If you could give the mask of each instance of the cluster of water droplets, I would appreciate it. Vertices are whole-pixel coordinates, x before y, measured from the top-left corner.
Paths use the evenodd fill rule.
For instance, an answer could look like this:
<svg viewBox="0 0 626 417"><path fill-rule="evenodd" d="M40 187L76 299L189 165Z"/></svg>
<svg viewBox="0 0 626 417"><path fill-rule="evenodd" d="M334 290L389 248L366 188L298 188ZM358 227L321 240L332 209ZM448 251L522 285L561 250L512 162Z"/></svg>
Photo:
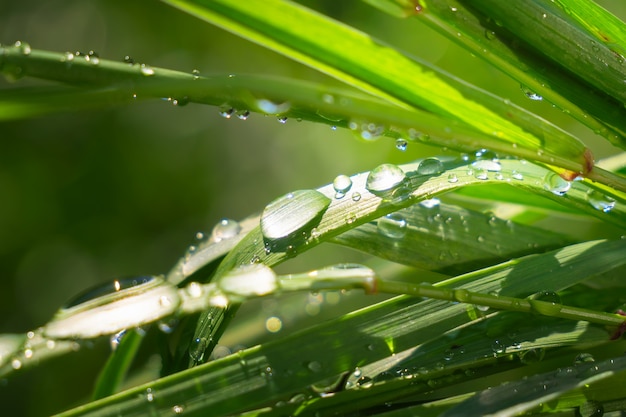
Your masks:
<svg viewBox="0 0 626 417"><path fill-rule="evenodd" d="M2 72L6 80L10 82L14 82L22 78L26 75L23 68L16 64L3 63L2 68ZM31 48L29 44L23 41L18 40L14 43L12 47L20 54L25 56L29 56L32 52Z"/></svg>

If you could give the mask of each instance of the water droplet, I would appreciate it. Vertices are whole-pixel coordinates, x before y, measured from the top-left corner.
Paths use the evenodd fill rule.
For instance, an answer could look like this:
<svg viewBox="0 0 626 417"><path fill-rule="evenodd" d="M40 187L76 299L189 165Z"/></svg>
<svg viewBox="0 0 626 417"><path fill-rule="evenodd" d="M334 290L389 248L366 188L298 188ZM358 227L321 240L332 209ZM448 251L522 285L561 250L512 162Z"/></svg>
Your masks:
<svg viewBox="0 0 626 417"><path fill-rule="evenodd" d="M361 194L358 192L353 192L351 196L351 199L356 202L360 200L361 198Z"/></svg>
<svg viewBox="0 0 626 417"><path fill-rule="evenodd" d="M522 363L527 365L537 363L543 360L545 353L545 349L541 348L534 348L524 351L520 352L518 355L521 362Z"/></svg>
<svg viewBox="0 0 626 417"><path fill-rule="evenodd" d="M472 166L479 170L484 170L492 172L497 172L501 171L501 165L498 156L493 152L486 149L479 149L475 154L475 159L473 163L472 161Z"/></svg>
<svg viewBox="0 0 626 417"><path fill-rule="evenodd" d="M347 225L348 224L352 224L357 221L357 217L354 213L350 213L348 215L347 213L345 220Z"/></svg>
<svg viewBox="0 0 626 417"><path fill-rule="evenodd" d="M357 380L356 384L358 388L363 389L368 389L372 387L374 382L373 379L367 376L363 376Z"/></svg>
<svg viewBox="0 0 626 417"><path fill-rule="evenodd" d="M523 175L515 170L513 170L511 174L511 177L516 180L520 180L520 181L524 179Z"/></svg>
<svg viewBox="0 0 626 417"><path fill-rule="evenodd" d="M277 119L279 123L284 124L287 122L288 118L284 116L280 117L277 118Z"/></svg>
<svg viewBox="0 0 626 417"><path fill-rule="evenodd" d="M89 301L114 293L127 289L147 284L155 280L157 278L150 276L142 276L140 277L128 278L115 280L112 282L97 286L82 293L77 296L63 306L63 309L69 309Z"/></svg>
<svg viewBox="0 0 626 417"><path fill-rule="evenodd" d="M557 174L553 172L548 172L544 178L543 181L544 188L549 191L556 195L561 196L567 193L571 186L571 183L565 180Z"/></svg>
<svg viewBox="0 0 626 417"><path fill-rule="evenodd" d="M580 417L602 417L604 414L604 409L603 404L599 402L594 400L589 400L579 406L579 413Z"/></svg>
<svg viewBox="0 0 626 417"><path fill-rule="evenodd" d="M218 110L220 115L221 116L227 119L230 119L233 114L235 113L235 109L229 105L225 103L225 104L220 105Z"/></svg>
<svg viewBox="0 0 626 417"><path fill-rule="evenodd" d="M67 65L70 65L74 59L74 54L71 52L68 51L64 53L61 59L61 62L65 62L69 64Z"/></svg>
<svg viewBox="0 0 626 417"><path fill-rule="evenodd" d="M397 149L403 152L407 150L408 144L406 140L401 138L397 138L399 139L396 139L395 144L396 149Z"/></svg>
<svg viewBox="0 0 626 417"><path fill-rule="evenodd" d="M218 242L223 240L232 238L236 236L241 232L241 228L240 224L236 221L228 218L224 218L217 223L213 228L211 234L214 241Z"/></svg>
<svg viewBox="0 0 626 417"><path fill-rule="evenodd" d="M155 75L155 70L148 66L144 64L141 64L140 69L140 73L144 76L150 77Z"/></svg>
<svg viewBox="0 0 626 417"><path fill-rule="evenodd" d="M585 353L581 353L576 356L574 361L574 365L581 365L587 363L595 362L595 359L592 354L584 352Z"/></svg>
<svg viewBox="0 0 626 417"><path fill-rule="evenodd" d="M392 213L378 219L377 224L377 228L379 233L387 237L394 239L398 239L404 237L406 233L407 221L401 214L397 213Z"/></svg>
<svg viewBox="0 0 626 417"><path fill-rule="evenodd" d="M307 364L307 368L311 371L315 373L320 372L322 369L322 365L320 362L316 361L312 361Z"/></svg>
<svg viewBox="0 0 626 417"><path fill-rule="evenodd" d="M278 282L277 277L272 269L260 263L241 265L239 268L232 270L217 279L217 286L228 296L232 296L245 298L265 295L276 291L278 287Z"/></svg>
<svg viewBox="0 0 626 417"><path fill-rule="evenodd" d="M262 232L264 237L268 239L278 239L285 238L308 227L313 227L313 222L320 217L330 204L331 200L323 194L315 190L298 190L281 197L268 204L263 211L260 222Z"/></svg>
<svg viewBox="0 0 626 417"><path fill-rule="evenodd" d="M31 48L29 44L25 42L21 41L17 41L14 43L14 47L18 49L22 55L26 55L26 56L31 54Z"/></svg>
<svg viewBox="0 0 626 417"><path fill-rule="evenodd" d="M263 368L261 373L263 377L269 378L273 377L274 373L274 372L271 366L267 366Z"/></svg>
<svg viewBox="0 0 626 417"><path fill-rule="evenodd" d="M100 59L98 54L92 50L91 49L85 57L85 60L93 65L97 65L100 63Z"/></svg>
<svg viewBox="0 0 626 417"><path fill-rule="evenodd" d="M439 159L435 158L426 158L419 163L417 170L417 174L422 175L437 175L443 172L444 168L443 163Z"/></svg>
<svg viewBox="0 0 626 417"><path fill-rule="evenodd" d="M543 97L530 89L526 86L522 84L520 87L525 96L531 100L538 101L542 101Z"/></svg>
<svg viewBox="0 0 626 417"><path fill-rule="evenodd" d="M184 407L180 405L174 405L172 408L172 410L176 415L183 414L184 410Z"/></svg>
<svg viewBox="0 0 626 417"><path fill-rule="evenodd" d="M21 369L23 364L22 363L19 359L14 359L11 361L11 365L14 370L18 370Z"/></svg>
<svg viewBox="0 0 626 417"><path fill-rule="evenodd" d="M200 71L197 69L193 69L192 72L193 79L196 80L200 78Z"/></svg>
<svg viewBox="0 0 626 417"><path fill-rule="evenodd" d="M250 115L250 112L247 110L238 110L236 113L236 117L241 120L245 120L244 121L248 119Z"/></svg>
<svg viewBox="0 0 626 417"><path fill-rule="evenodd" d="M485 36L488 40L492 40L496 38L496 34L495 32L488 29L486 30L485 31Z"/></svg>
<svg viewBox="0 0 626 417"><path fill-rule="evenodd" d="M428 209L430 209L435 208L440 206L440 200L437 198L434 198L425 200L419 202L419 205Z"/></svg>
<svg viewBox="0 0 626 417"><path fill-rule="evenodd" d="M126 329L116 333L111 336L109 341L110 345L112 351L115 351L117 349L123 338L126 334L127 333Z"/></svg>
<svg viewBox="0 0 626 417"><path fill-rule="evenodd" d="M192 298L200 298L204 293L204 289L200 283L196 282L190 282L185 288L186 293Z"/></svg>
<svg viewBox="0 0 626 417"><path fill-rule="evenodd" d="M336 192L335 198L343 198L350 189L352 185L352 182L351 178L345 175L338 175L333 181L333 187Z"/></svg>
<svg viewBox="0 0 626 417"><path fill-rule="evenodd" d="M606 213L610 212L615 206L616 202L613 198L607 196L598 191L594 190L588 190L586 197L587 201L596 209L602 211Z"/></svg>
<svg viewBox="0 0 626 417"><path fill-rule="evenodd" d="M279 114L284 113L290 110L291 106L290 102L276 103L266 99L262 99L257 101L257 106L261 112L268 114L275 115Z"/></svg>
<svg viewBox="0 0 626 417"><path fill-rule="evenodd" d="M356 378L360 378L362 376L362 372L360 368L358 367L354 369L353 376Z"/></svg>
<svg viewBox="0 0 626 417"><path fill-rule="evenodd" d="M488 170L484 169L479 169L481 170L476 170L474 176L476 179L483 180L488 180Z"/></svg>
<svg viewBox="0 0 626 417"><path fill-rule="evenodd" d="M371 122L357 120L357 121L352 120L348 124L349 129L355 132L356 135L360 138L368 141L372 141L376 140L383 134L385 130L384 126Z"/></svg>
<svg viewBox="0 0 626 417"><path fill-rule="evenodd" d="M492 342L492 350L494 354L495 355L499 355L505 353L506 348L504 344L499 340L498 341L497 339Z"/></svg>
<svg viewBox="0 0 626 417"><path fill-rule="evenodd" d="M402 169L395 165L391 164L383 164L370 171L366 181L366 188L371 192L375 194L390 191L397 187L404 182L406 175Z"/></svg>
<svg viewBox="0 0 626 417"><path fill-rule="evenodd" d="M131 65L135 64L135 62L133 58L128 55L127 55L123 57L123 62L128 64Z"/></svg>
<svg viewBox="0 0 626 417"><path fill-rule="evenodd" d="M194 338L191 343L189 347L189 356L195 363L199 363L203 361L205 352L209 344L209 340L203 336L199 338Z"/></svg>
<svg viewBox="0 0 626 417"><path fill-rule="evenodd" d="M154 400L154 394L152 389L151 388L147 388L146 390L145 397L148 402L153 402Z"/></svg>
<svg viewBox="0 0 626 417"><path fill-rule="evenodd" d="M458 182L458 178L456 174L452 173L448 175L448 182L451 183L456 183Z"/></svg>

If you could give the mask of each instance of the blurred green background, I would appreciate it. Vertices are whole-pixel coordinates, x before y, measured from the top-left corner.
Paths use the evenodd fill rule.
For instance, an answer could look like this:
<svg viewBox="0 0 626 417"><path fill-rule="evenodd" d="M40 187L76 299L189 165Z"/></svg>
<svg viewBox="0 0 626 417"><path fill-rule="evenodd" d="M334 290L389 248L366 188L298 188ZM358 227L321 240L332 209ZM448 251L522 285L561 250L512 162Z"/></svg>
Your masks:
<svg viewBox="0 0 626 417"><path fill-rule="evenodd" d="M426 155L441 154L441 150L410 143L407 152L398 151L390 138L368 143L355 139L349 132L292 120L280 125L275 118L254 114L246 121L220 118L216 108L192 104L178 109L164 100L1 123L0 128L0 333L22 333L45 323L64 302L85 288L120 277L168 272L199 231L208 232L221 217L239 219L262 209L269 201L291 190L321 186L341 173L349 174L370 169L382 162L407 162ZM265 73L332 84L325 76L155 1L57 1L0 2L0 43L9 44L22 39L34 48L58 51L96 51L102 58L120 60L127 54L139 62L190 72L196 68L203 74ZM357 1L302 1L302 3L363 30L408 53L423 58L467 80L518 103L573 131L592 147L597 158L616 152L545 102L528 101L517 84L415 21L399 21ZM94 343L74 355L22 372L8 380L0 380L0 401L4 415L46 415L66 409L88 395L109 348L106 343ZM41 81L24 79L13 85L1 79L0 88L47 84ZM626 4L606 1L618 13L626 14Z"/></svg>

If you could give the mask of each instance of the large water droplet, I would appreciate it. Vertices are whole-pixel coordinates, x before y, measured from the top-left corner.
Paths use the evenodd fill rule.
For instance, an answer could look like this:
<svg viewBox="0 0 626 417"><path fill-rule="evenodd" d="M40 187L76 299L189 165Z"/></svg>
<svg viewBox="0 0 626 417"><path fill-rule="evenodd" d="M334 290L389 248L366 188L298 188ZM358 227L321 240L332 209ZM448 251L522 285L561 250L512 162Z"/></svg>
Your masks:
<svg viewBox="0 0 626 417"><path fill-rule="evenodd" d="M232 296L244 298L266 295L275 291L278 287L278 280L276 275L272 269L261 263L244 265L231 271L220 277L217 282L218 287L228 296Z"/></svg>
<svg viewBox="0 0 626 417"><path fill-rule="evenodd" d="M435 158L426 158L419 163L417 170L417 174L422 175L437 175L443 172L444 168L443 163L439 159Z"/></svg>
<svg viewBox="0 0 626 417"><path fill-rule="evenodd" d="M351 178L345 175L338 175L333 181L333 187L336 192L335 198L343 198L350 189L352 185L352 181Z"/></svg>
<svg viewBox="0 0 626 417"><path fill-rule="evenodd" d="M270 239L279 239L287 237L308 227L313 227L313 223L327 208L331 201L328 197L316 190L298 190L281 197L275 200L265 207L260 219L261 230L265 238Z"/></svg>
<svg viewBox="0 0 626 417"><path fill-rule="evenodd" d="M607 196L598 191L594 190L589 190L586 196L587 200L595 209L600 210L606 213L610 212L615 206L616 202L613 198Z"/></svg>
<svg viewBox="0 0 626 417"><path fill-rule="evenodd" d="M392 213L378 219L377 224L378 232L387 237L394 239L398 239L404 237L406 233L407 221L401 214L397 213Z"/></svg>
<svg viewBox="0 0 626 417"><path fill-rule="evenodd" d="M563 195L571 188L571 183L567 181L554 172L548 172L543 180L543 184L545 189L559 196Z"/></svg>
<svg viewBox="0 0 626 417"><path fill-rule="evenodd" d="M400 167L392 164L383 164L370 171L366 181L366 188L373 193L380 193L390 191L397 187L404 182L406 175Z"/></svg>
<svg viewBox="0 0 626 417"><path fill-rule="evenodd" d="M225 239L229 239L235 237L240 233L241 229L240 224L236 221L228 218L224 218L217 223L212 230L211 234L214 241L218 242Z"/></svg>

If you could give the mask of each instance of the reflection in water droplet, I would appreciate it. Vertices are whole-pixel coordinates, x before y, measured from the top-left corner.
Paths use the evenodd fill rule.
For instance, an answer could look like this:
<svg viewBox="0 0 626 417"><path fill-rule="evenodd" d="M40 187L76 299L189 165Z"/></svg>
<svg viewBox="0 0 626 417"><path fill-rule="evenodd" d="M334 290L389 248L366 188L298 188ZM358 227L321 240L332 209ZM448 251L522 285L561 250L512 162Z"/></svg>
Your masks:
<svg viewBox="0 0 626 417"><path fill-rule="evenodd" d="M444 168L443 163L439 159L435 158L426 158L419 163L417 170L417 174L422 175L437 175L443 172Z"/></svg>
<svg viewBox="0 0 626 417"><path fill-rule="evenodd" d="M553 172L548 172L544 178L543 181L544 188L549 191L556 195L561 196L567 193L571 186L571 183L565 180L557 174Z"/></svg>
<svg viewBox="0 0 626 417"><path fill-rule="evenodd" d="M373 379L367 376L363 376L357 380L357 387L363 389L368 389L372 387L374 382Z"/></svg>
<svg viewBox="0 0 626 417"><path fill-rule="evenodd" d="M406 175L402 169L395 165L391 164L383 164L369 172L366 182L366 188L373 193L378 193L392 190L400 185L405 180Z"/></svg>
<svg viewBox="0 0 626 417"><path fill-rule="evenodd" d="M343 175L338 175L333 181L333 187L336 192L335 198L343 198L350 189L352 185L352 181L349 176Z"/></svg>
<svg viewBox="0 0 626 417"><path fill-rule="evenodd" d="M127 55L123 57L123 62L129 64L129 65L133 65L135 62L133 58L128 55Z"/></svg>
<svg viewBox="0 0 626 417"><path fill-rule="evenodd" d="M239 234L241 230L240 224L236 221L228 218L224 218L217 223L212 230L211 234L214 241L218 242L222 240L233 238Z"/></svg>
<svg viewBox="0 0 626 417"><path fill-rule="evenodd" d="M324 213L331 201L328 197L316 190L298 190L283 196L275 200L266 206L262 213L260 223L263 236L268 239L281 239L289 236L304 229L309 226L313 227L312 222Z"/></svg>
<svg viewBox="0 0 626 417"><path fill-rule="evenodd" d="M499 340L498 341L497 339L492 342L492 350L495 356L503 353L505 353L506 348L504 344Z"/></svg>
<svg viewBox="0 0 626 417"><path fill-rule="evenodd" d="M407 150L408 144L406 140L401 138L397 138L399 139L396 139L395 144L396 149L397 149L403 152Z"/></svg>
<svg viewBox="0 0 626 417"><path fill-rule="evenodd" d="M100 62L99 55L95 52L92 50L91 49L85 57L86 61L91 63L93 65L98 65Z"/></svg>
<svg viewBox="0 0 626 417"><path fill-rule="evenodd" d="M202 338L197 338L193 339L189 347L189 355L192 360L196 363L203 361L204 355L209 343L208 339L204 337L200 337Z"/></svg>
<svg viewBox="0 0 626 417"><path fill-rule="evenodd" d="M525 96L531 100L536 101L542 101L543 97L524 85L520 85L520 87Z"/></svg>
<svg viewBox="0 0 626 417"><path fill-rule="evenodd" d="M615 206L616 202L613 198L607 196L598 191L594 190L588 190L586 197L588 202L596 209L602 211L606 213L610 212Z"/></svg>
<svg viewBox="0 0 626 417"><path fill-rule="evenodd" d="M394 239L398 239L404 237L406 233L407 221L401 214L397 213L392 213L378 219L377 224L378 232L383 235L390 238Z"/></svg>

